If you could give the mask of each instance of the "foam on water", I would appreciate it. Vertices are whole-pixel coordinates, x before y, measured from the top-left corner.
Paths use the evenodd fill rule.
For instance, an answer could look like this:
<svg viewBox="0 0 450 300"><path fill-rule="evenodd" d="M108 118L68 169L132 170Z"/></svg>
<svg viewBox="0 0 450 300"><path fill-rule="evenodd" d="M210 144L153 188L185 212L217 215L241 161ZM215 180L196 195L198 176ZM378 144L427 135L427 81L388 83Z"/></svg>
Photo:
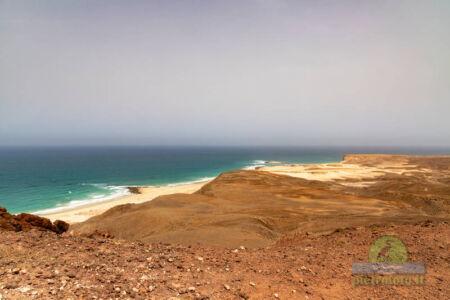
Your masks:
<svg viewBox="0 0 450 300"><path fill-rule="evenodd" d="M134 185L126 186L111 186L101 183L83 183L80 185L89 185L112 193L106 194L102 194L94 193L90 195L88 199L73 200L67 203L60 204L53 208L35 211L31 213L38 214L49 214L63 211L95 203L103 202L111 200L132 194L128 191L128 187L150 187L147 185L142 185L138 186ZM214 179L216 177L205 177L197 180L175 183L164 185L169 187L186 185L205 182L209 181Z"/></svg>
<svg viewBox="0 0 450 300"><path fill-rule="evenodd" d="M167 187L177 186L186 185L200 183L209 181L214 179L217 177L203 177L205 178L198 179L198 180L175 183L172 183L165 186L169 186Z"/></svg>
<svg viewBox="0 0 450 300"><path fill-rule="evenodd" d="M266 162L263 160L254 160L251 165L244 167L243 170L254 170L259 167L262 167L266 165Z"/></svg>
<svg viewBox="0 0 450 300"><path fill-rule="evenodd" d="M59 212L94 203L97 203L111 200L125 196L131 194L126 186L110 186L103 184L81 184L84 185L90 185L98 187L98 188L102 188L109 193L103 194L99 194L97 193L89 195L88 199L73 200L67 203L57 205L57 206L53 208L32 212L35 214L47 214Z"/></svg>

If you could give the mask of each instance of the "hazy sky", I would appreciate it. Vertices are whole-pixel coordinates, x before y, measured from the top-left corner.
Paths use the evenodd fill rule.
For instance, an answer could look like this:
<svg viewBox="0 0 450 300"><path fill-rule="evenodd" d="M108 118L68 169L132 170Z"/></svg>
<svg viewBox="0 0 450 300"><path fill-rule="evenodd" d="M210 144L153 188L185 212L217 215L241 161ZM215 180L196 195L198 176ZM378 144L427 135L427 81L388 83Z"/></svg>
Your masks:
<svg viewBox="0 0 450 300"><path fill-rule="evenodd" d="M164 1L38 1L0 0L0 145L112 145L356 145L435 145L450 146L450 1L412 0L372 1L284 1L280 0Z"/></svg>

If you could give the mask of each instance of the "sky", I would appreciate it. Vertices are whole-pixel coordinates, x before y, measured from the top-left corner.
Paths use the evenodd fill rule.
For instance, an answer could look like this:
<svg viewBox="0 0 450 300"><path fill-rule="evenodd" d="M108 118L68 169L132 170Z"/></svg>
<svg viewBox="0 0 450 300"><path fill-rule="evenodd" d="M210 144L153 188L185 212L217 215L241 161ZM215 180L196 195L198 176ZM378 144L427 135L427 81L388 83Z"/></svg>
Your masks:
<svg viewBox="0 0 450 300"><path fill-rule="evenodd" d="M0 0L0 146L37 145L280 145L298 146L331 145L450 146L450 1L397 0L387 1L285 1L281 0L127 1L104 0L88 1L42 1Z"/></svg>

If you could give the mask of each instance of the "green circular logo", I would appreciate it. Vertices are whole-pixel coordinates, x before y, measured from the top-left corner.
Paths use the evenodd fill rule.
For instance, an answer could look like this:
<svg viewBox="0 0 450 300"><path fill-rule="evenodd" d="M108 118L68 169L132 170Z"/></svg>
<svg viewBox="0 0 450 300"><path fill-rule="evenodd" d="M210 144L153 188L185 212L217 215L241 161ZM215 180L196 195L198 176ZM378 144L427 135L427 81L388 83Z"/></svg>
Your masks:
<svg viewBox="0 0 450 300"><path fill-rule="evenodd" d="M372 263L386 263L401 264L407 262L407 250L405 246L402 241L397 238L393 236L383 236L375 241L370 247L369 256L369 261Z"/></svg>

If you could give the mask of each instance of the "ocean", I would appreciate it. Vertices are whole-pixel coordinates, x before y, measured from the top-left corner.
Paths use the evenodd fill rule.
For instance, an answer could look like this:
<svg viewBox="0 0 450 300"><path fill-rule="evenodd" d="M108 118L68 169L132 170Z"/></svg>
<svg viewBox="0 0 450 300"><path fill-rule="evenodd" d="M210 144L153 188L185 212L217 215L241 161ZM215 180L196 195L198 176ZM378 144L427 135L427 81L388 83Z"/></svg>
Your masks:
<svg viewBox="0 0 450 300"><path fill-rule="evenodd" d="M277 161L293 163L323 163L340 161L344 153L380 153L429 155L434 154L449 154L449 149L349 148L317 148L305 147L301 148L261 147L242 148L210 147L73 147L35 148L10 148L0 148L0 206L6 207L10 213L29 212L38 213L53 212L94 202L104 201L128 194L127 186L163 186L199 182L214 178L222 172L239 169L253 169L258 166L264 166L266 161Z"/></svg>

